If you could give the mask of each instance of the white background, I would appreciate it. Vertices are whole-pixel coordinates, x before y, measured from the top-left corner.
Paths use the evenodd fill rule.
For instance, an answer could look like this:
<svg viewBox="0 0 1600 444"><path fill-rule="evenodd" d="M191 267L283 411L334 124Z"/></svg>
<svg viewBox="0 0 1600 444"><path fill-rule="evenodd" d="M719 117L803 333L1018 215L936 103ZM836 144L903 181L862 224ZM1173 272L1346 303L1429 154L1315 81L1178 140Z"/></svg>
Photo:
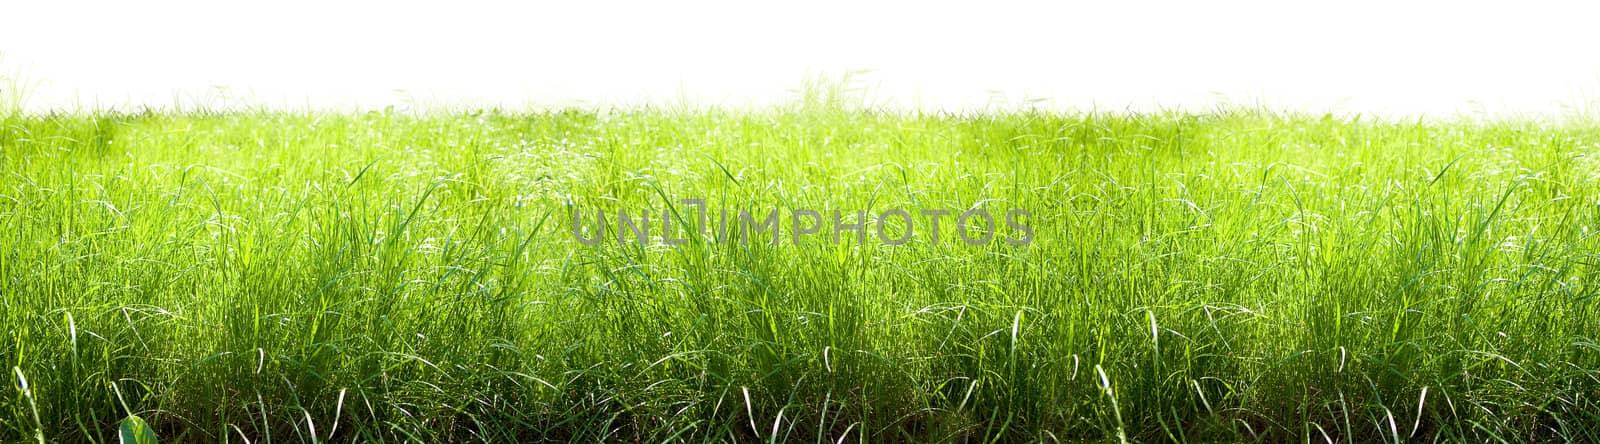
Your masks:
<svg viewBox="0 0 1600 444"><path fill-rule="evenodd" d="M1594 109L1600 98L1600 9L1576 3L1505 2L1501 5L1453 2L1328 1L1318 4L1295 2L1064 2L870 3L845 1L648 3L567 1L538 3L446 2L423 4L384 2L108 2L0 0L0 73L26 79L33 109L261 104L292 108L335 108L431 105L480 106L628 105L644 102L738 106L788 100L806 77L869 69L854 82L882 105L954 110L1026 105L1069 109L1207 108L1221 104L1263 105L1281 109L1410 115L1562 113L1564 107Z"/></svg>

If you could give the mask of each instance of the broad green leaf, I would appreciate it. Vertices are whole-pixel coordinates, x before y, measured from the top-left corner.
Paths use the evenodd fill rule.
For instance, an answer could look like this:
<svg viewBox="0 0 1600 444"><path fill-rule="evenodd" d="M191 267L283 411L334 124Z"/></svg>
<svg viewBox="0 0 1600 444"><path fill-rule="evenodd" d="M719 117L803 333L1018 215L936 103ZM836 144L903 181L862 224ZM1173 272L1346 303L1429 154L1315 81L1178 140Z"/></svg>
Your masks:
<svg viewBox="0 0 1600 444"><path fill-rule="evenodd" d="M131 415L120 422L119 431L119 442L122 444L158 444L158 440L156 434L142 418L136 415Z"/></svg>

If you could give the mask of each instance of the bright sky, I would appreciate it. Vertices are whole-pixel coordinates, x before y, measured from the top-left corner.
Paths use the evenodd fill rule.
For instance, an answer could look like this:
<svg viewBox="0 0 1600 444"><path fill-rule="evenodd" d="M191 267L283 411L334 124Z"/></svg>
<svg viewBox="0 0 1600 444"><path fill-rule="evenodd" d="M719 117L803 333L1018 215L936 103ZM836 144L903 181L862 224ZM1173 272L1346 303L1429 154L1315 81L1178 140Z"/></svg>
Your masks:
<svg viewBox="0 0 1600 444"><path fill-rule="evenodd" d="M1221 103L1262 104L1282 109L1399 115L1469 113L1560 113L1563 106L1600 107L1600 4L1542 2L1477 3L1372 1L1308 2L1194 2L1164 1L876 3L846 1L766 2L592 2L588 1L395 3L382 1L142 2L0 0L0 73L30 79L33 109L259 103L291 108L370 107L417 104L530 106L694 102L732 106L786 100L808 75L870 70L856 79L881 104L950 109L1016 105L1035 98L1043 106L1070 109L1207 108Z"/></svg>

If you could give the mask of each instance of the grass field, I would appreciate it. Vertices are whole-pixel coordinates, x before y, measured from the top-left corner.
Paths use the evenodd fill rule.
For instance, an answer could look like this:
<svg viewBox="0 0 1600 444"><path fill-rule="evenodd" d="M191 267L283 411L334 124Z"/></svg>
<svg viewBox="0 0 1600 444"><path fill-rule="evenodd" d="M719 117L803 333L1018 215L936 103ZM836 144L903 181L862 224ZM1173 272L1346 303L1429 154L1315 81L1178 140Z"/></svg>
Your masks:
<svg viewBox="0 0 1600 444"><path fill-rule="evenodd" d="M396 113L230 111L10 116L0 125L0 361L9 382L0 388L0 442L109 441L130 413L148 420L163 442L448 441L798 442L1235 441L1600 441L1600 282L1600 127L1586 121L1391 121L1250 111L1151 114L1003 112L957 115L870 112L815 101L765 110L624 109L603 111ZM876 238L774 244L714 241L580 244L571 212L653 211L685 218L685 198L704 198L711 209L945 209L1028 210L1031 244L934 242L920 234L902 246Z"/></svg>

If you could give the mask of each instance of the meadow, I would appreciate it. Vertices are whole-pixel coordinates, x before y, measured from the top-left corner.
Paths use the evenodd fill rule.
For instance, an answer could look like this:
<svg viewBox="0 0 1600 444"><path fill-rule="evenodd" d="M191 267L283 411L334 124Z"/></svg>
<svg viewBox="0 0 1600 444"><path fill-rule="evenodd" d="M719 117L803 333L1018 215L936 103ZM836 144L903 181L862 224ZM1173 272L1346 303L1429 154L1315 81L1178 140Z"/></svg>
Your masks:
<svg viewBox="0 0 1600 444"><path fill-rule="evenodd" d="M807 100L758 111L651 107L534 111L369 112L179 111L0 115L0 325L0 442L104 442L117 440L119 421L136 414L165 442L1061 442L1473 442L1600 441L1600 349L1595 296L1600 293L1600 126L1585 119L1473 119L1397 120L1245 110L1147 113L997 111L962 114L877 111ZM587 245L574 235L572 211L643 211L683 220L688 197L720 209L1027 210L1032 242L971 244L919 236L894 246L872 235L835 242L718 242L707 236ZM931 222L912 211L913 227Z"/></svg>

